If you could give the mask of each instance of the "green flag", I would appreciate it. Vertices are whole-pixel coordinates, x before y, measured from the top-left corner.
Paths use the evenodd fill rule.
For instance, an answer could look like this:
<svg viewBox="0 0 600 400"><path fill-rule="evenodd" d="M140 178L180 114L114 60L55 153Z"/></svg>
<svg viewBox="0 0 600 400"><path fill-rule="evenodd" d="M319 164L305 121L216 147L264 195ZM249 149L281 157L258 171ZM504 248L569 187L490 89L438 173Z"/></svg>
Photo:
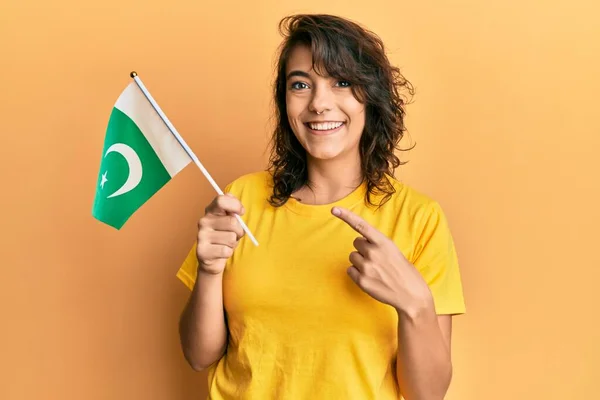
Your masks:
<svg viewBox="0 0 600 400"><path fill-rule="evenodd" d="M136 211L173 177L192 161L135 82L132 82L121 94L114 105L107 127L92 213L93 217L119 230L131 216Z"/></svg>

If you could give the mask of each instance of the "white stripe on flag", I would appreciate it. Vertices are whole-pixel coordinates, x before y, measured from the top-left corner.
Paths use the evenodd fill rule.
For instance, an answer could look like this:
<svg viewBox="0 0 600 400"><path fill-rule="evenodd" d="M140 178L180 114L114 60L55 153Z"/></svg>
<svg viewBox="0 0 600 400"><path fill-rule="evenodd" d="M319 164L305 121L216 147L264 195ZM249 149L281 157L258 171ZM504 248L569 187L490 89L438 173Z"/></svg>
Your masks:
<svg viewBox="0 0 600 400"><path fill-rule="evenodd" d="M175 176L179 172L192 161L187 154L162 120L135 82L131 82L127 87L115 103L115 107L121 111L131 119L145 136L171 177Z"/></svg>

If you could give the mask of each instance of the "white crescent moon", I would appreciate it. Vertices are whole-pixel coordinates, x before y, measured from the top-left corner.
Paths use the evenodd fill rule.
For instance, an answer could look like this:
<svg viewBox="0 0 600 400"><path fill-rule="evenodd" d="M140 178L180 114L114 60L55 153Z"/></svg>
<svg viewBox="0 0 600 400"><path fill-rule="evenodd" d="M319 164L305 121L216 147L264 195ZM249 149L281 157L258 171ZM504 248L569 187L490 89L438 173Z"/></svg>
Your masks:
<svg viewBox="0 0 600 400"><path fill-rule="evenodd" d="M129 174L127 180L120 188L107 197L109 198L122 195L134 189L141 182L143 170L140 159L136 152L129 146L122 143L115 143L107 149L105 156L112 152L120 153L124 157L128 164L129 170Z"/></svg>

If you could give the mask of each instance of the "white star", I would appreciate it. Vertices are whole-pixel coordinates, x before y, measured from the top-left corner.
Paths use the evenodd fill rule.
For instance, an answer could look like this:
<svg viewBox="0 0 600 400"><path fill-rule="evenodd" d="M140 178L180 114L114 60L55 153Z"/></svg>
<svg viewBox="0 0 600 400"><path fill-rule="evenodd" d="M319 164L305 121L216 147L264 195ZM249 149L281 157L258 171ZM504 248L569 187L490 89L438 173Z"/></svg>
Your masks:
<svg viewBox="0 0 600 400"><path fill-rule="evenodd" d="M107 172L106 170L106 172L102 174L101 187L102 188L103 188L105 183L106 183L108 179L106 178Z"/></svg>

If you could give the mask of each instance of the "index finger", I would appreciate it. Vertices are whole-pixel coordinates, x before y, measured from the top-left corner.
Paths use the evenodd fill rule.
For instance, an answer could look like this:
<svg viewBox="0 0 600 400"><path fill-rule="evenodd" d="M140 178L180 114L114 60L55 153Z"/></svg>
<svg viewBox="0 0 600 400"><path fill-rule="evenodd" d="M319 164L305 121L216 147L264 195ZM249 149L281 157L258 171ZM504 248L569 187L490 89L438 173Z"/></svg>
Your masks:
<svg viewBox="0 0 600 400"><path fill-rule="evenodd" d="M373 243L380 243L383 234L369 224L361 217L344 208L338 207L334 207L332 210L332 214L347 223L353 229L360 234L370 242Z"/></svg>

